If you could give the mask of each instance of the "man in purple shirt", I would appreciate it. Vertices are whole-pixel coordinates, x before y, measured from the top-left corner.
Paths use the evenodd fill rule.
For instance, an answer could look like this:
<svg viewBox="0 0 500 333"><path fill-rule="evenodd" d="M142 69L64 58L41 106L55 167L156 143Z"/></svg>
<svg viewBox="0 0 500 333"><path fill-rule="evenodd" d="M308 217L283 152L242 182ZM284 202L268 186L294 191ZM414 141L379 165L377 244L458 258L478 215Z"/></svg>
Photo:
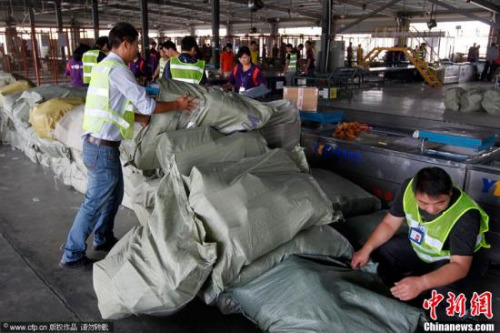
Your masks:
<svg viewBox="0 0 500 333"><path fill-rule="evenodd" d="M255 65L251 62L251 53L249 47L244 46L239 49L237 56L240 63L234 67L229 78L229 81L226 86L228 90L234 87L234 91L241 93L245 91L258 86L265 83L265 80L259 67Z"/></svg>

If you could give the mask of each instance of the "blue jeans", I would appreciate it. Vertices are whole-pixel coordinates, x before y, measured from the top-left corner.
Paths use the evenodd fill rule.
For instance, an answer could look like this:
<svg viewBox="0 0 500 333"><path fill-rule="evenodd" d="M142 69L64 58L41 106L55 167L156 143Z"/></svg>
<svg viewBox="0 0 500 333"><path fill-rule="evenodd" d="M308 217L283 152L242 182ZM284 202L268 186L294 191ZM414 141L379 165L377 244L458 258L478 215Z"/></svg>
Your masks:
<svg viewBox="0 0 500 333"><path fill-rule="evenodd" d="M119 147L113 147L88 143L86 138L83 145L83 161L88 171L87 172L88 183L84 201L79 210L76 216L64 247L64 252L62 258L62 262L68 262L75 261L82 258L85 254L86 248L86 241L90 234L94 231L94 245L100 245L113 238L114 219L123 198L124 189L122 169L120 161Z"/></svg>

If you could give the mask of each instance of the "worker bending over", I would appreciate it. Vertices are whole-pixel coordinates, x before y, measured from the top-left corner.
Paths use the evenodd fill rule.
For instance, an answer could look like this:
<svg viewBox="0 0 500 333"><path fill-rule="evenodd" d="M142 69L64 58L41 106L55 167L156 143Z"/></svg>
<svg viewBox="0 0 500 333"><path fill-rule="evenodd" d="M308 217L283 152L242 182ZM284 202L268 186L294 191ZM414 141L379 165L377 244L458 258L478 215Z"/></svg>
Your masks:
<svg viewBox="0 0 500 333"><path fill-rule="evenodd" d="M109 33L109 38L112 48L110 54L93 69L89 88L87 93L83 125L83 160L87 170L88 183L84 201L77 214L63 248L63 254L59 265L63 268L89 268L94 261L86 257L86 241L90 233L94 233L94 251L109 251L117 241L113 231L115 216L122 201L124 192L122 171L119 148L121 141L132 139L134 134L134 121L147 123L151 114L161 113L179 110L190 110L195 106L190 96L181 96L174 102L156 102L147 96L145 88L138 85L127 64L131 62L137 54L138 42L138 32L132 25L122 22L116 24Z"/></svg>

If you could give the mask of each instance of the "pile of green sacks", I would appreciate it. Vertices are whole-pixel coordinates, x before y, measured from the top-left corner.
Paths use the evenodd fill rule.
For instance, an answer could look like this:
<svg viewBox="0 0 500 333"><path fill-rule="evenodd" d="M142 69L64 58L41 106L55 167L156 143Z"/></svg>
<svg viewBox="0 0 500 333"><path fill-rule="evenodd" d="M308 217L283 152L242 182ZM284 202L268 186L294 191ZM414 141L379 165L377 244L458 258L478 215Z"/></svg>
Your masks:
<svg viewBox="0 0 500 333"><path fill-rule="evenodd" d="M342 208L351 213L354 207L332 196L342 196L342 191L326 193L310 173L303 150L299 146L270 148L261 130L279 112L276 106L266 105L240 95L163 79L159 100L171 100L186 92L198 97L200 109L191 114L175 112L153 117L151 124L136 136L136 150L131 161L142 170L160 169L162 176L154 196L154 208L146 223L130 230L115 246L105 258L94 265L93 278L99 309L104 319L118 319L132 314L167 315L177 312L198 295L207 304L218 306L223 313L241 312L265 331L303 332L308 331L339 331L352 329L354 317L358 321L357 326L368 328L372 331L414 331L423 313L391 298L385 287L375 274L373 265L362 271L353 271L348 267L353 251L349 241L329 225L343 219ZM291 124L298 118L278 116Z"/></svg>

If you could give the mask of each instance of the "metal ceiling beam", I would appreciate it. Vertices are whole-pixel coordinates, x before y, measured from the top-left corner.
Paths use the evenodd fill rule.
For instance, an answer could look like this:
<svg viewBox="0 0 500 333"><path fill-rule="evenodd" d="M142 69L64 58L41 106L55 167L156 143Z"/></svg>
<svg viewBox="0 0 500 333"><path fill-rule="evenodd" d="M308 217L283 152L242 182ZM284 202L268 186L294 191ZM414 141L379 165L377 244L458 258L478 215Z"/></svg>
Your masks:
<svg viewBox="0 0 500 333"><path fill-rule="evenodd" d="M345 0L341 3L343 3L354 7L363 8L364 3L366 6L366 2L365 1L361 2L350 0ZM396 13L391 11L384 10L380 12L381 14L389 17L396 18L397 16L397 14ZM368 10L367 8L366 10Z"/></svg>
<svg viewBox="0 0 500 333"><path fill-rule="evenodd" d="M438 0L430 0L428 1L437 5L445 8L451 11L481 22L482 22L489 25L498 30L500 30L500 23L493 22L486 19L484 19L473 14L465 10L458 8L452 6L448 4Z"/></svg>
<svg viewBox="0 0 500 333"><path fill-rule="evenodd" d="M183 3L172 2L167 0L161 2L162 7L164 5L179 8L190 10L194 11L207 13L208 12L208 8L203 8L190 5L187 5ZM230 12L221 10L218 12L222 15L226 16L230 16Z"/></svg>
<svg viewBox="0 0 500 333"><path fill-rule="evenodd" d="M365 15L351 23L341 28L336 30L333 34L334 35L338 34L360 23L366 19L376 15L382 11L392 6L402 0L393 0L389 2L368 14Z"/></svg>
<svg viewBox="0 0 500 333"><path fill-rule="evenodd" d="M482 8L496 13L500 13L500 6L496 5L491 2L483 0L469 0L469 2L477 6Z"/></svg>
<svg viewBox="0 0 500 333"><path fill-rule="evenodd" d="M120 11L125 10L132 11L136 13L140 11L140 8L138 7L127 5L107 5L106 8ZM174 15L170 15L170 17L175 18L180 18L191 21L206 23L211 23L211 19L201 19L196 17L183 15L176 14ZM153 15L158 16L161 14L158 12L153 13L153 12L149 14L155 14Z"/></svg>
<svg viewBox="0 0 500 333"><path fill-rule="evenodd" d="M292 10L292 9L274 5L264 4L264 8L260 10L264 10L267 9L286 13L291 14L295 14L319 20L321 19L321 15L316 15L309 12L307 12L299 10ZM228 0L228 2L240 4L247 6L249 1L245 0Z"/></svg>

